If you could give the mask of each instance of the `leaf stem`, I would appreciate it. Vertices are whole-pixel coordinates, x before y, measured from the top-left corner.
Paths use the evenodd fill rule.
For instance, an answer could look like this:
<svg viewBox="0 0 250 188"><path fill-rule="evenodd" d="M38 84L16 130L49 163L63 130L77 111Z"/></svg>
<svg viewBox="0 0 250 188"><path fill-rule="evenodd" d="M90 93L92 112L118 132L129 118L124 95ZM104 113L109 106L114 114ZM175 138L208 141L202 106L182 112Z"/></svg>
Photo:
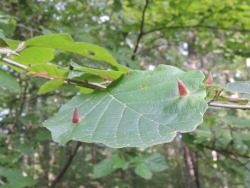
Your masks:
<svg viewBox="0 0 250 188"><path fill-rule="evenodd" d="M103 84L89 82L85 81L80 81L69 79L65 79L64 82L64 84L80 86L85 87L92 89L100 88L102 89L106 89L106 86L102 85ZM0 60L7 64L11 65L26 71L29 71L27 66L26 66L14 61L7 58L1 58ZM40 77L51 80L56 79L58 79L57 77L50 76L39 74L31 74L34 76ZM64 79L65 78L60 78L60 79Z"/></svg>
<svg viewBox="0 0 250 188"><path fill-rule="evenodd" d="M27 70L28 67L24 65L18 63L7 58L3 58L0 60L6 63L14 66L21 69L26 70Z"/></svg>
<svg viewBox="0 0 250 188"><path fill-rule="evenodd" d="M247 110L250 110L250 105L245 105L231 104L226 104L214 102L211 102L207 105L211 106L218 107L226 108L235 109Z"/></svg>
<svg viewBox="0 0 250 188"><path fill-rule="evenodd" d="M212 102L217 100L220 95L223 91L223 89L219 90L220 91L216 90L215 89L215 94L214 97L207 103L210 104Z"/></svg>

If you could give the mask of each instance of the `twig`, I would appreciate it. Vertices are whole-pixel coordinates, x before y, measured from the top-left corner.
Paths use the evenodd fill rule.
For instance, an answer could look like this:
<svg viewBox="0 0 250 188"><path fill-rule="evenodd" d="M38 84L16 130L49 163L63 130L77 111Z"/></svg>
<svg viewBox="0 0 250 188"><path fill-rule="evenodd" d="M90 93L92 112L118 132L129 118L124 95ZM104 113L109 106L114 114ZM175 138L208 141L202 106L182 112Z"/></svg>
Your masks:
<svg viewBox="0 0 250 188"><path fill-rule="evenodd" d="M16 62L6 58L4 58L0 59L0 60L6 63L14 66L21 69L26 70L28 67L24 65L20 64Z"/></svg>
<svg viewBox="0 0 250 188"><path fill-rule="evenodd" d="M155 28L151 30L147 31L143 33L145 35L156 31L165 30L182 29L199 28L216 29L220 30L233 31L246 32L250 32L250 30L248 29L242 29L232 28L218 27L205 25L201 25L197 24L199 25L195 25L179 26L175 26L165 27Z"/></svg>
<svg viewBox="0 0 250 188"><path fill-rule="evenodd" d="M77 142L77 144L74 150L69 154L69 158L68 159L64 165L64 166L60 172L52 183L50 187L50 188L54 188L64 175L67 171L76 154L78 150L81 145L81 142Z"/></svg>
<svg viewBox="0 0 250 188"><path fill-rule="evenodd" d="M106 86L102 85L98 83L86 82L69 79L65 79L67 80L64 80L64 84L74 85L79 86L86 87L92 89L100 88L102 89L106 89ZM5 62L5 63L16 67L26 71L29 71L27 66L21 64L7 58L2 58L1 61ZM58 79L58 78L59 77L55 77L42 74L36 73L32 73L29 75L34 76L40 77L51 80L55 79ZM63 77L61 78L59 78L60 79L64 79Z"/></svg>
<svg viewBox="0 0 250 188"><path fill-rule="evenodd" d="M16 24L17 27L23 28L32 32L34 31L40 34L44 33L43 32L39 30L31 28L32 27L28 27L23 24Z"/></svg>
<svg viewBox="0 0 250 188"><path fill-rule="evenodd" d="M209 104L214 101L216 101L221 93L222 93L223 89L219 90L221 91L215 90L215 94L214 97L207 103Z"/></svg>
<svg viewBox="0 0 250 188"><path fill-rule="evenodd" d="M143 30L144 26L145 18L146 9L147 9L149 2L149 0L146 0L145 3L145 4L142 14L140 29L140 32L137 38L137 41L134 49L133 54L131 58L133 60L135 60L135 55L138 49L138 48L140 41L144 34Z"/></svg>
<svg viewBox="0 0 250 188"><path fill-rule="evenodd" d="M226 104L214 102L211 102L207 105L217 107L227 108L234 109L248 110L250 109L250 105L245 105L231 104Z"/></svg>

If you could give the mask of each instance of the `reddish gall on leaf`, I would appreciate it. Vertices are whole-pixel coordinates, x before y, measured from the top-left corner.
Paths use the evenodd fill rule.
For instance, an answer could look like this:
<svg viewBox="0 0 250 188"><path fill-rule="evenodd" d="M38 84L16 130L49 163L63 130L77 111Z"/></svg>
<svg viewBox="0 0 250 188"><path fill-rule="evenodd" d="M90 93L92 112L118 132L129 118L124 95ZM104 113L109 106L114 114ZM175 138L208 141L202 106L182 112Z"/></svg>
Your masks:
<svg viewBox="0 0 250 188"><path fill-rule="evenodd" d="M212 84L213 82L213 77L211 73L211 71L208 76L206 81L204 82L207 84Z"/></svg>
<svg viewBox="0 0 250 188"><path fill-rule="evenodd" d="M78 109L76 106L73 113L72 122L73 123L78 123L79 122L79 118Z"/></svg>
<svg viewBox="0 0 250 188"><path fill-rule="evenodd" d="M178 87L180 96L185 96L189 94L189 92L186 87L184 83L180 80L178 78Z"/></svg>

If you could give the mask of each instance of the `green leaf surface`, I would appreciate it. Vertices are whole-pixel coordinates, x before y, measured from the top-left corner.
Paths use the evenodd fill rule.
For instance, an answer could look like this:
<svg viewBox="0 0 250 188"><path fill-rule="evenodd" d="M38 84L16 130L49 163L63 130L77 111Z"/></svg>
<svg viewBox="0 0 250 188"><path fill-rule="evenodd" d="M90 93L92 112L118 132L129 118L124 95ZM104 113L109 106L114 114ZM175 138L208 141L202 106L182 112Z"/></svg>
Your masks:
<svg viewBox="0 0 250 188"><path fill-rule="evenodd" d="M112 173L115 169L112 168L112 160L109 158L108 158L104 160L94 166L94 175L96 178L100 178L101 177L106 176Z"/></svg>
<svg viewBox="0 0 250 188"><path fill-rule="evenodd" d="M75 97L68 103L62 107L57 115L53 118L44 122L44 126L48 128L52 133L52 137L54 141L64 144L70 140L76 140L86 142L101 142L108 146L117 148L126 147L146 147L172 141L177 132L189 132L194 130L203 120L203 115L207 109L207 105L204 100L206 93L205 89L202 83L204 76L200 71L194 71L184 72L175 67L162 65L153 71L131 71L126 75L115 81L105 90L97 90L90 94L85 95L83 94ZM187 96L181 97L178 92L178 88L177 79L182 80L188 89L190 94ZM74 107L78 107L80 120L77 124L71 123Z"/></svg>
<svg viewBox="0 0 250 188"><path fill-rule="evenodd" d="M243 93L250 94L250 81L237 81L239 82L235 82L224 85L217 85L219 86L226 90L228 90L234 92L238 92Z"/></svg>
<svg viewBox="0 0 250 188"><path fill-rule="evenodd" d="M39 95L47 93L55 90L59 88L63 85L64 81L65 80L57 79L53 79L55 80L51 80L47 82L43 85L41 86L38 92Z"/></svg>
<svg viewBox="0 0 250 188"><path fill-rule="evenodd" d="M124 72L119 71L105 70L101 70L84 67L80 67L82 68L75 68L74 70L82 71L88 73L99 76L104 78L108 78L114 80L119 78L123 73Z"/></svg>
<svg viewBox="0 0 250 188"><path fill-rule="evenodd" d="M136 166L135 171L135 173L141 177L147 180L151 179L153 174L149 167L144 163L140 163Z"/></svg>
<svg viewBox="0 0 250 188"><path fill-rule="evenodd" d="M0 38L0 54L14 54L18 55L15 51L11 49L4 39Z"/></svg>
<svg viewBox="0 0 250 188"><path fill-rule="evenodd" d="M166 161L164 157L158 153L155 153L153 154L146 159L145 162L149 167L150 169L151 170L155 172L160 172L166 169L167 168Z"/></svg>
<svg viewBox="0 0 250 188"><path fill-rule="evenodd" d="M125 67L117 63L116 61L108 51L96 45L90 44L83 42L74 42L70 35L68 34L50 34L52 35L47 35L35 37L26 41L25 44L26 47L38 47L45 48L58 49L62 50L79 54L91 59L104 61L108 63L122 71L126 71L129 70Z"/></svg>
<svg viewBox="0 0 250 188"><path fill-rule="evenodd" d="M27 47L22 50L19 54L19 56L13 56L11 59L24 65L30 66L31 65L45 63L52 60L54 57L54 53L55 49L51 48L46 48L34 46L30 47Z"/></svg>
<svg viewBox="0 0 250 188"><path fill-rule="evenodd" d="M221 120L221 122L226 123L237 128L250 128L250 120L249 118L245 118L232 116L225 116L227 117L223 117L219 120Z"/></svg>
<svg viewBox="0 0 250 188"><path fill-rule="evenodd" d="M94 166L94 174L96 178L98 178L109 175L110 174L117 169L121 168L123 169L127 169L128 167L128 163L127 163L120 158L117 154L113 154L111 158L108 158L100 162Z"/></svg>
<svg viewBox="0 0 250 188"><path fill-rule="evenodd" d="M0 84L3 88L8 89L11 91L18 93L21 91L19 90L21 90L19 85L16 80L5 71L1 69L0 70Z"/></svg>
<svg viewBox="0 0 250 188"><path fill-rule="evenodd" d="M37 65L34 65L28 68L27 70L37 73L42 74L46 76L51 76L59 78L66 78L67 76L67 71L65 70L59 69L56 65L50 64L41 64Z"/></svg>

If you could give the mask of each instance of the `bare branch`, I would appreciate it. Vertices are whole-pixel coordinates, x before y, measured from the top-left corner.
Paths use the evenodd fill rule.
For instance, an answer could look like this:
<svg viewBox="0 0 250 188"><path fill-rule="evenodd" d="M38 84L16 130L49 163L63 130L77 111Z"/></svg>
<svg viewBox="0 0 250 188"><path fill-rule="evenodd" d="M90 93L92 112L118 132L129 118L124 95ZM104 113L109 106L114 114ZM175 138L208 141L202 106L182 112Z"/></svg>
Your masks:
<svg viewBox="0 0 250 188"><path fill-rule="evenodd" d="M149 2L149 0L146 0L145 3L145 4L142 14L140 29L139 35L138 35L136 44L134 49L133 54L131 58L133 60L135 60L135 55L138 49L140 41L144 34L143 29L144 28L145 16L146 10L148 6Z"/></svg>
<svg viewBox="0 0 250 188"><path fill-rule="evenodd" d="M85 81L80 81L69 79L65 79L67 80L64 80L64 84L80 86L85 87L92 89L100 88L102 89L106 89L106 86L102 85L103 84L89 82ZM29 71L27 66L21 64L12 60L6 58L2 58L1 61L5 62L5 63L16 67L26 71ZM30 76L35 76L44 78L50 80L56 79L59 77L55 77L41 74L37 73L31 73ZM64 79L63 76L61 79Z"/></svg>
<svg viewBox="0 0 250 188"><path fill-rule="evenodd" d="M77 142L77 144L73 151L69 154L69 158L68 159L64 165L64 166L60 172L52 183L50 187L51 188L57 187L56 186L58 182L59 184L59 182L64 175L67 171L74 158L77 153L78 150L81 145L81 142Z"/></svg>
<svg viewBox="0 0 250 188"><path fill-rule="evenodd" d="M26 70L28 67L24 65L20 64L16 62L6 58L3 58L0 60L6 63L14 66L21 69Z"/></svg>

